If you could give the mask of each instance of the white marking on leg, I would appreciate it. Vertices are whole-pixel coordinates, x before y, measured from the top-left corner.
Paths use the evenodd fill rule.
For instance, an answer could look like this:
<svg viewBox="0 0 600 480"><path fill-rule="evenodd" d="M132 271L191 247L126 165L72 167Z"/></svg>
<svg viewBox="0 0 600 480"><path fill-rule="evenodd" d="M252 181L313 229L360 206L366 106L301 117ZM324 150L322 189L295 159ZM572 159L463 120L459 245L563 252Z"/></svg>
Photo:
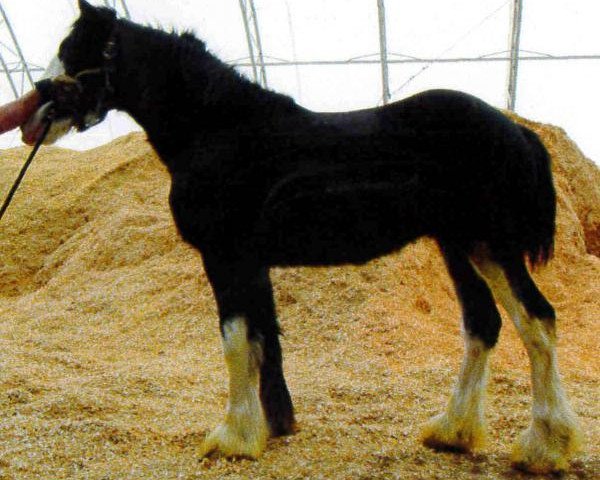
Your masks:
<svg viewBox="0 0 600 480"><path fill-rule="evenodd" d="M458 380L448 405L446 412L434 418L426 425L421 438L425 444L434 448L447 448L468 451L482 447L485 441L486 430L484 414L485 404L485 394L488 376L488 362L490 350L482 341L474 338L465 333L465 352Z"/></svg>
<svg viewBox="0 0 600 480"><path fill-rule="evenodd" d="M582 439L577 419L570 405L562 385L558 368L556 349L556 337L554 325L548 321L529 316L522 302L515 296L501 267L489 261L479 262L477 267L489 281L494 293L510 315L526 348L530 360L533 401L532 408L532 424L523 434L513 450L513 460L517 465L534 473L546 473L552 471L565 470L568 466L569 457L579 449Z"/></svg>
<svg viewBox="0 0 600 480"><path fill-rule="evenodd" d="M490 350L482 341L465 334L465 353L458 383L455 390L451 404L452 412L458 417L467 417L473 420L477 419L479 424L482 423L484 415L484 399L488 376L488 361Z"/></svg>
<svg viewBox="0 0 600 480"><path fill-rule="evenodd" d="M226 456L243 456L255 458L259 456L265 448L269 432L259 395L259 371L262 358L262 349L258 342L249 340L246 320L242 318L235 318L225 322L223 339L224 353L229 375L229 396L226 414L224 422L208 435L204 447L204 455L216 451Z"/></svg>

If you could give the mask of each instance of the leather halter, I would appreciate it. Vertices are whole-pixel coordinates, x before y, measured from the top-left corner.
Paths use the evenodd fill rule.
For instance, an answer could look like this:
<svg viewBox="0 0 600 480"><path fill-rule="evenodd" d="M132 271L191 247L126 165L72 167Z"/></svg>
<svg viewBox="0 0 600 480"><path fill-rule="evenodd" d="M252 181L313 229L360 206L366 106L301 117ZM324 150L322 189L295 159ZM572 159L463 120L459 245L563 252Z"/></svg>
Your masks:
<svg viewBox="0 0 600 480"><path fill-rule="evenodd" d="M72 117L74 124L79 131L83 131L101 122L113 105L115 90L113 79L116 68L115 62L118 51L116 36L116 24L112 29L102 53L103 65L97 68L82 70L73 76L61 75L52 79L45 79L35 83L35 87L40 93L42 99L41 105L52 102L51 115L59 117L63 115ZM86 99L86 89L82 79L90 75L100 75L104 77L103 84L99 91L95 93L95 107L84 112L80 112L81 101Z"/></svg>

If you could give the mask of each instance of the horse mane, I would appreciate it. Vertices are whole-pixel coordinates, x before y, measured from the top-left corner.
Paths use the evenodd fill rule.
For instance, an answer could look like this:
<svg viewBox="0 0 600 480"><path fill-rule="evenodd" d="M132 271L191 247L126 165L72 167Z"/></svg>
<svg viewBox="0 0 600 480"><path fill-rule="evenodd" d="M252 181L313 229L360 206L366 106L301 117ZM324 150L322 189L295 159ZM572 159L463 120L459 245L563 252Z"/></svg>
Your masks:
<svg viewBox="0 0 600 480"><path fill-rule="evenodd" d="M137 97L134 102L147 110L136 116L147 117L149 122L154 122L158 111L162 111L161 115L165 121L159 126L146 125L143 118L135 118L148 131L151 141L157 139L152 130L164 130L160 137L181 141L189 134L242 124L249 127L267 119L278 118L295 110L302 110L291 97L264 88L249 79L211 53L204 42L191 31L167 31L120 20L121 43L124 57L120 63L125 70L122 81L126 89L128 80L134 78L138 81L130 83L140 86L145 99L141 103ZM139 96L141 92L131 91L128 95Z"/></svg>

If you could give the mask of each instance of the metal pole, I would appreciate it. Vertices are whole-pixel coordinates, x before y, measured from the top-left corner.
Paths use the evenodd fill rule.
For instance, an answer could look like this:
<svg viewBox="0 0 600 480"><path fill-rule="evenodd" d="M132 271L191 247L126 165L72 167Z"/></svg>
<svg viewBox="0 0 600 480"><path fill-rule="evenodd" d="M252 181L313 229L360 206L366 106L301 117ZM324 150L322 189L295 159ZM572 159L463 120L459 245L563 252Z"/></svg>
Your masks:
<svg viewBox="0 0 600 480"><path fill-rule="evenodd" d="M259 81L257 68L256 61L254 54L253 42L252 39L245 2L244 0L239 0L240 7L242 14L242 18L244 26L251 65L254 79L257 83Z"/></svg>
<svg viewBox="0 0 600 480"><path fill-rule="evenodd" d="M380 57L382 84L382 99L384 105L390 102L391 97L389 85L389 77L388 68L387 49L386 28L385 7L384 0L377 0L378 11L379 29Z"/></svg>
<svg viewBox="0 0 600 480"><path fill-rule="evenodd" d="M255 6L253 0L248 0L250 6L256 41L257 45L257 49L261 78L261 82L264 87L268 86L267 85L266 68L265 68L263 52L262 45Z"/></svg>
<svg viewBox="0 0 600 480"><path fill-rule="evenodd" d="M510 53L510 58L508 78L507 99L507 106L508 110L515 111L517 88L517 79L519 59L520 38L522 21L522 0L513 0L513 7L511 19Z"/></svg>
<svg viewBox="0 0 600 480"><path fill-rule="evenodd" d="M121 0L121 4L124 12L127 19L131 19L131 17L130 12L126 3L125 0Z"/></svg>

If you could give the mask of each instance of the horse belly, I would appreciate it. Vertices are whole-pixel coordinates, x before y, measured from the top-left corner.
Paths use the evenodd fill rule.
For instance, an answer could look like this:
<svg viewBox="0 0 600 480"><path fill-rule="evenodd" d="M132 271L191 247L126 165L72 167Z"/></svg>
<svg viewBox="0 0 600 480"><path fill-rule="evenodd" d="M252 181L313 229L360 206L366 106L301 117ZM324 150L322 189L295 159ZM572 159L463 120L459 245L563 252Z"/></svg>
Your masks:
<svg viewBox="0 0 600 480"><path fill-rule="evenodd" d="M420 214L414 191L383 184L370 184L337 190L332 189L302 194L279 203L264 212L259 231L260 243L267 262L273 265L311 265L362 264L376 257L398 249L418 237L427 234L427 228Z"/></svg>

